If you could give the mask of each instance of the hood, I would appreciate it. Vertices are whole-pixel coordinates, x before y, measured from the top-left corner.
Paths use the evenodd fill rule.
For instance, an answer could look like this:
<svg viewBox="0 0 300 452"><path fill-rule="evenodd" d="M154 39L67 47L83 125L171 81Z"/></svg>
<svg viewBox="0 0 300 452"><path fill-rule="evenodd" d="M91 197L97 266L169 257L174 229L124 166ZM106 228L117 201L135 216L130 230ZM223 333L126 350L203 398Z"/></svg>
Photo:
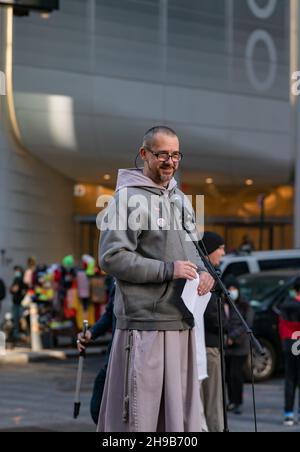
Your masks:
<svg viewBox="0 0 300 452"><path fill-rule="evenodd" d="M172 178L168 187L166 188L158 185L149 178L143 174L143 168L138 169L123 169L119 170L117 182L116 192L124 188L133 187L140 187L147 188L158 189L162 191L167 191L171 192L177 185L175 178Z"/></svg>

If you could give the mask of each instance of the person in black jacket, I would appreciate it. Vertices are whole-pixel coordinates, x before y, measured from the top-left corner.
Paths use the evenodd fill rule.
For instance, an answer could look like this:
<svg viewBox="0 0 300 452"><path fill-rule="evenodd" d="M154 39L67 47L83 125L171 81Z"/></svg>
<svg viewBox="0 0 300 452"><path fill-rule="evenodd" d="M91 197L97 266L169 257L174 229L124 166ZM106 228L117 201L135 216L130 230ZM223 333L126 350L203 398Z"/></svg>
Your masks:
<svg viewBox="0 0 300 452"><path fill-rule="evenodd" d="M21 304L25 296L27 290L27 286L23 281L23 269L19 266L14 266L14 278L12 284L10 288L10 292L12 296L12 301L13 307L12 305L13 325L13 340L16 341L20 338L20 321L22 314L23 309Z"/></svg>
<svg viewBox="0 0 300 452"><path fill-rule="evenodd" d="M0 277L0 312L1 310L1 302L5 299L6 295L6 287L3 280Z"/></svg>
<svg viewBox="0 0 300 452"><path fill-rule="evenodd" d="M298 419L300 419L300 359L299 350L300 328L300 277L294 282L294 294L291 294L283 303L280 307L281 315L279 319L279 330L283 348L285 367L285 398L284 421L284 425L289 426L293 426L297 421L294 416L295 400L296 392L298 387L299 409Z"/></svg>
<svg viewBox="0 0 300 452"><path fill-rule="evenodd" d="M225 312L228 318L227 329L228 333L226 355L226 375L229 401L228 410L236 414L242 414L243 396L244 373L244 369L250 350L249 339L244 327L236 313L231 306L225 303ZM250 305L240 294L240 285L236 278L232 277L228 277L225 281L226 288L227 288L233 301L250 327L252 327L254 317L254 313Z"/></svg>
<svg viewBox="0 0 300 452"><path fill-rule="evenodd" d="M219 333L218 310L217 306L218 296L214 291L204 315L205 336L207 359L208 378L202 382L201 393L207 425L209 432L223 432L224 428L222 388L220 348ZM210 261L217 271L222 258L225 254L225 243L223 238L217 234L212 232L204 232L203 240L198 243L205 254L208 253ZM225 325L225 312L223 314L223 328Z"/></svg>
<svg viewBox="0 0 300 452"><path fill-rule="evenodd" d="M85 339L83 333L79 333L77 343L79 351L85 350L85 346L91 341L95 340L109 331L112 330L112 338L108 345L105 358L104 364L97 376L95 380L94 385L90 408L91 417L96 425L98 424L99 413L103 394L107 371L111 348L116 324L116 319L114 313L115 283L112 278L108 277L107 279L109 298L105 313L102 316L91 329L87 331Z"/></svg>

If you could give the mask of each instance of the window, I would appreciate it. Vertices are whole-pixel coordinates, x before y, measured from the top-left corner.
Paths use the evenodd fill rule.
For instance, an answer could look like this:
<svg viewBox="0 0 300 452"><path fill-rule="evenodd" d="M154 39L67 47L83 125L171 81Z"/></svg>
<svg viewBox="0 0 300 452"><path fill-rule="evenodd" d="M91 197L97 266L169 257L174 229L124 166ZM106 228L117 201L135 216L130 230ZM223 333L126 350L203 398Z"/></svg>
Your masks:
<svg viewBox="0 0 300 452"><path fill-rule="evenodd" d="M230 275L237 277L244 274L248 274L249 272L249 267L247 262L243 261L239 262L237 262L229 264L226 268L224 272L222 277L223 279Z"/></svg>
<svg viewBox="0 0 300 452"><path fill-rule="evenodd" d="M284 258L282 259L278 259L264 260L258 261L259 266L261 270L262 271L266 270L283 269L299 268L299 272L300 270L300 258Z"/></svg>
<svg viewBox="0 0 300 452"><path fill-rule="evenodd" d="M271 298L273 299L280 294L280 296L283 292L283 297L285 297L287 281L292 278L288 275L282 277L278 275L246 275L240 278L239 278L241 293L243 297L250 301L253 308L257 308Z"/></svg>

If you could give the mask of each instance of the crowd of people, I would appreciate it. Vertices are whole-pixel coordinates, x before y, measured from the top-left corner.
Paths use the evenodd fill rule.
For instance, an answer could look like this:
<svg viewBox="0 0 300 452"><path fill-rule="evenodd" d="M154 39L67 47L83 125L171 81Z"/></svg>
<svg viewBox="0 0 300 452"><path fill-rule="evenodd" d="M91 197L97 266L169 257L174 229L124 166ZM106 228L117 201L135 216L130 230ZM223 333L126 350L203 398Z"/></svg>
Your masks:
<svg viewBox="0 0 300 452"><path fill-rule="evenodd" d="M73 332L81 329L84 318L92 325L103 314L108 298L110 279L101 272L94 258L88 255L84 255L79 265L76 265L73 255L63 257L61 264L45 265L38 265L33 257L28 259L26 269L19 265L15 265L12 282L7 291L3 288L3 299L6 292L10 292L12 303L12 325L11 338L14 343L28 339L30 335L30 320L29 311L30 303L36 303L38 308L41 330L45 329L55 331L69 328Z"/></svg>

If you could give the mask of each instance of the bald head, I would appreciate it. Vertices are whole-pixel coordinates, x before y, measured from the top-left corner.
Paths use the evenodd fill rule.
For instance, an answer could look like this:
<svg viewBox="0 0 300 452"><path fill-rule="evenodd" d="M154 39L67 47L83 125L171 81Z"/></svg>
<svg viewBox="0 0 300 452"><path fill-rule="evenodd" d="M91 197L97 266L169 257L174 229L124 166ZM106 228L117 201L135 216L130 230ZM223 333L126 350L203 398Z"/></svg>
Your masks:
<svg viewBox="0 0 300 452"><path fill-rule="evenodd" d="M177 138L177 136L176 132L172 129L166 126L155 126L147 131L143 139L143 146L147 147L151 149L155 144L157 136L160 135L165 135L173 138Z"/></svg>

